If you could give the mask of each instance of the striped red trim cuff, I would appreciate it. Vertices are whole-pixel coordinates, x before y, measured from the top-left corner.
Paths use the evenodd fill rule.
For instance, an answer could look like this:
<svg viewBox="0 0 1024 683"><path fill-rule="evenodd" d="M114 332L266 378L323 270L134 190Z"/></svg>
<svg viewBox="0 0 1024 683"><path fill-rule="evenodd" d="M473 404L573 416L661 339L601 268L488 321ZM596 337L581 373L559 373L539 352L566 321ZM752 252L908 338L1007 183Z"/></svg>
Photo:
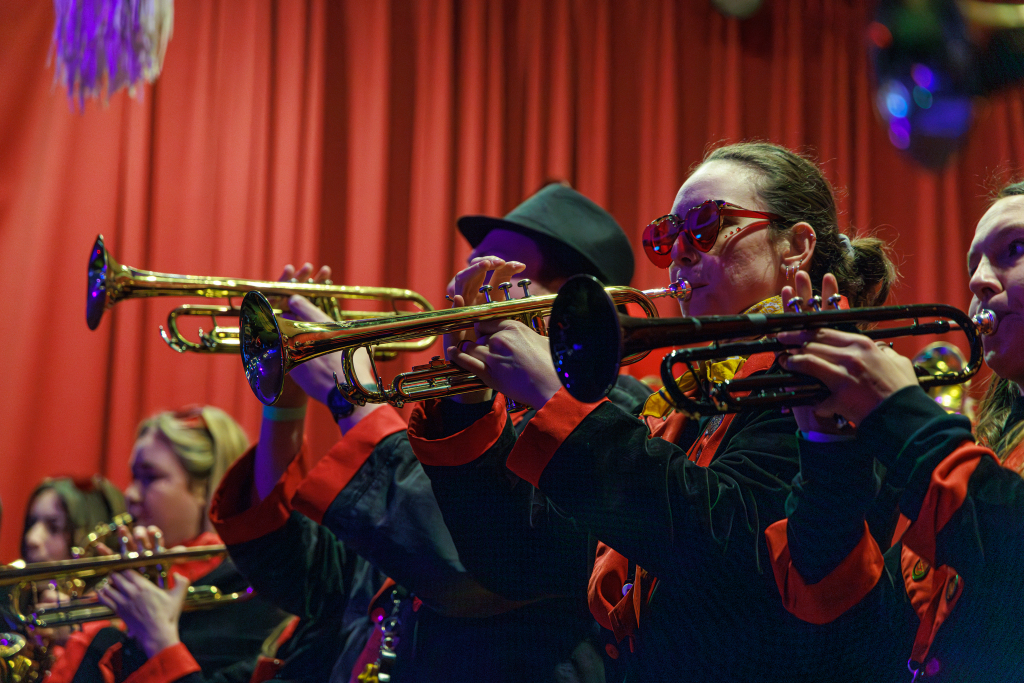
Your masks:
<svg viewBox="0 0 1024 683"><path fill-rule="evenodd" d="M401 415L392 406L384 406L373 411L353 426L309 472L289 500L291 508L305 515L319 524L333 501L352 479L382 440L393 434L407 429L407 424Z"/></svg>
<svg viewBox="0 0 1024 683"><path fill-rule="evenodd" d="M559 447L585 418L607 399L594 403L584 403L575 399L562 387L533 417L517 441L507 460L507 467L514 473L535 486L539 486L539 481L543 472Z"/></svg>
<svg viewBox="0 0 1024 683"><path fill-rule="evenodd" d="M229 545L235 545L259 538L284 526L290 514L289 500L303 478L307 447L305 440L301 449L270 493L261 501L253 505L254 470L256 445L254 445L235 462L223 477L211 503L210 518L222 540Z"/></svg>
<svg viewBox="0 0 1024 683"><path fill-rule="evenodd" d="M783 519L769 526L765 533L777 585L787 610L795 616L806 622L819 625L832 622L861 601L874 587L882 576L884 561L881 551L871 535L866 523L861 540L840 565L822 580L813 584L807 584L793 566L788 546L788 520Z"/></svg>
<svg viewBox="0 0 1024 683"><path fill-rule="evenodd" d="M409 441L417 458L423 465L451 467L468 464L478 458L495 444L503 432L507 419L506 401L504 395L498 394L495 398L490 412L463 430L444 438L436 439L425 438L427 421L433 419L426 409L437 407L419 405L414 409L409 425Z"/></svg>

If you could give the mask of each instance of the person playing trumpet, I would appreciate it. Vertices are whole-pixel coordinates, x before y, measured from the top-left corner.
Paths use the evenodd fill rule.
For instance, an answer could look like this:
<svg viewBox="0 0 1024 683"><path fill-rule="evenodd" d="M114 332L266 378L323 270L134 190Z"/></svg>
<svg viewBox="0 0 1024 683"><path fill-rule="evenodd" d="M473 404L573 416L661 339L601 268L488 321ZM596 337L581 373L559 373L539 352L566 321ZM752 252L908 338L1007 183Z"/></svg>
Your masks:
<svg viewBox="0 0 1024 683"><path fill-rule="evenodd" d="M471 408L441 399L415 408L409 438L429 477L463 562L484 585L512 600L530 600L552 595L588 596L591 612L606 629L606 652L626 667L630 681L819 680L826 641L785 611L770 572L762 531L782 516L789 483L798 470L795 421L777 408L690 419L658 395L627 409L608 401L584 405L562 389L550 359L547 341L516 321L478 324L477 339L448 347L449 357L502 393ZM815 164L789 150L766 143L741 143L713 149L682 185L668 215L651 222L644 234L644 248L651 261L692 286L692 297L680 303L683 316L783 312L779 289L798 272L839 273L839 291L856 307L884 302L894 273L878 239L848 239L838 228L833 190ZM698 382L776 371L774 354L759 354L701 366ZM512 430L503 395L535 408L524 430ZM474 297L471 268L457 280L469 284L462 298ZM683 378L679 387L692 393L697 387Z"/></svg>
<svg viewBox="0 0 1024 683"><path fill-rule="evenodd" d="M64 654L53 667L49 681L202 680L242 670L247 681L266 637L281 623L285 615L259 597L209 611L182 613L182 605L188 586L212 584L227 592L244 591L247 585L231 562L218 557L174 565L169 571L172 585L165 591L135 570L111 573L108 582L97 590L98 601L109 607L126 626L127 633L103 623L89 626L70 636ZM211 406L192 406L182 410L157 414L141 422L131 457L132 482L126 491L128 510L138 525L132 531L121 527L121 541L129 551L212 545L221 543L208 522L209 499L227 468L248 445L244 432L226 412Z"/></svg>
<svg viewBox="0 0 1024 683"><path fill-rule="evenodd" d="M216 495L212 516L236 561L258 589L310 623L334 621L347 645L334 668L332 680L372 680L381 648L379 624L394 616L402 623L398 657L391 674L396 681L555 681L560 668L585 681L604 681L599 652L586 641L595 624L580 602L560 596L526 602L507 598L482 585L464 566L438 508L430 483L409 445L405 422L392 407L376 403L358 407L338 399L333 374L341 370L336 356L323 356L295 367L281 400L265 411L259 443L234 465ZM571 188L553 183L526 200L504 218L462 217L458 227L473 247L470 278L483 282L489 270L493 286L513 276L529 276L533 294L554 291L565 278L580 272L596 274L609 284L628 284L633 268L628 240L611 215ZM308 396L329 406L342 433L339 442L307 470L303 438L304 407ZM650 392L635 379L623 378L619 397L629 404L640 400ZM293 314L303 320L325 320L307 301L294 296L289 303ZM296 656L283 671L309 672L312 658ZM269 554L288 559L286 567L269 572L263 559ZM308 278L314 271L308 264L297 271L289 266L283 277ZM372 378L366 357L358 358L360 379ZM371 605L371 598L385 576L390 577ZM342 617L363 614L358 625ZM313 279L329 277L323 269ZM373 564L367 568L356 554Z"/></svg>
<svg viewBox="0 0 1024 683"><path fill-rule="evenodd" d="M829 437L827 446L801 439L801 472L788 502L789 517L768 530L778 585L789 610L814 624L854 623L846 656L856 660L879 659L876 680L900 680L908 665L915 679L931 681L1007 681L1020 679L1020 653L1024 645L1019 625L1024 614L1024 572L1019 561L1024 551L1024 357L1020 352L1024 342L1024 182L1004 187L978 224L966 259L973 298L971 313L985 308L996 315L995 331L983 337L985 360L995 373L977 411L979 420L973 435L969 419L947 413L921 390L909 360L859 335L827 330L779 335L793 346L783 362L791 369L817 377L832 391L819 405L794 410L803 433L836 431L824 416L836 412L857 426L856 431ZM897 542L885 552L864 531L864 511L874 493L874 460L887 467L890 481L900 491ZM797 281L797 294L811 289L809 280Z"/></svg>

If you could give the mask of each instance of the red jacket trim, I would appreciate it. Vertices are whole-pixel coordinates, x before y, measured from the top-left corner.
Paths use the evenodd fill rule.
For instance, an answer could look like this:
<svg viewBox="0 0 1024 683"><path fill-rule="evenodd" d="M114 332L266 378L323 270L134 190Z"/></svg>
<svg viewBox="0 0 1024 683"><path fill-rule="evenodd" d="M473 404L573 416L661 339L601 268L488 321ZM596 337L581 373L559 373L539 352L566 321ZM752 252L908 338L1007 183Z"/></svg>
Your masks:
<svg viewBox="0 0 1024 683"><path fill-rule="evenodd" d="M936 535L944 528L966 499L968 482L983 457L995 457L990 450L976 445L972 442L966 442L942 461L933 471L930 484L916 519L905 532L902 538L903 543L929 562L934 564Z"/></svg>
<svg viewBox="0 0 1024 683"><path fill-rule="evenodd" d="M802 620L817 625L830 623L861 601L875 586L883 573L884 561L881 551L871 535L866 523L862 539L837 568L819 582L808 585L792 565L788 544L788 520L783 519L770 525L765 532L777 585L787 610Z"/></svg>
<svg viewBox="0 0 1024 683"><path fill-rule="evenodd" d="M735 413L724 414L722 419L713 432L702 435L689 450L688 457L698 465L705 468L710 465L730 426L736 415ZM740 379L748 377L754 373L766 371L771 368L775 361L776 354L767 352L752 355L747 359L736 374L734 379ZM750 392L738 392L736 396L745 396Z"/></svg>
<svg viewBox="0 0 1024 683"><path fill-rule="evenodd" d="M263 683L274 678L285 665L284 661L276 657L276 653L280 650L281 646L293 636L300 622L300 618L292 616L277 636L273 645L274 656L258 655L256 666L250 678L250 683Z"/></svg>
<svg viewBox="0 0 1024 683"><path fill-rule="evenodd" d="M115 683L119 678L123 678L123 656L122 658L123 646L119 641L107 649L97 665L97 667L104 683Z"/></svg>
<svg viewBox="0 0 1024 683"><path fill-rule="evenodd" d="M414 408L409 425L409 440L415 454L420 462L429 466L450 467L464 465L474 461L494 445L504 430L508 416L504 395L498 394L495 398L490 412L463 430L442 439L426 439L428 421L438 418L435 414L440 405L440 401L430 401L419 404Z"/></svg>
<svg viewBox="0 0 1024 683"><path fill-rule="evenodd" d="M350 429L312 469L298 487L290 500L291 507L320 524L328 508L341 491L345 488L382 440L393 434L407 429L407 424L400 414L391 406L386 406L373 411Z"/></svg>
<svg viewBox="0 0 1024 683"><path fill-rule="evenodd" d="M621 641L628 633L617 631L611 619L611 613L623 599L622 589L627 582L628 566L629 560L602 542L598 542L595 560L589 582L588 591L590 611L598 623L606 629L613 632L617 641Z"/></svg>
<svg viewBox="0 0 1024 683"><path fill-rule="evenodd" d="M923 664L926 660L928 652L940 627L952 611L963 590L963 580L952 567L946 566L933 567L923 558L904 545L901 550L901 570L907 594L912 606L919 618L919 626L916 634L911 657L912 661Z"/></svg>
<svg viewBox="0 0 1024 683"><path fill-rule="evenodd" d="M183 643L178 643L164 649L146 661L146 663L125 680L124 683L170 683L190 674L198 672L202 670Z"/></svg>
<svg viewBox="0 0 1024 683"><path fill-rule="evenodd" d="M302 448L289 465L276 485L264 499L253 505L255 444L235 462L223 477L211 503L210 519L226 544L235 545L262 537L284 526L290 514L289 500L303 478L307 448L304 440Z"/></svg>
<svg viewBox="0 0 1024 683"><path fill-rule="evenodd" d="M544 470L559 447L585 418L607 399L594 403L584 403L576 400L562 386L558 391L536 414L521 434L507 459L507 467L518 476L534 485L539 487L539 481Z"/></svg>
<svg viewBox="0 0 1024 683"><path fill-rule="evenodd" d="M56 661L46 679L47 683L71 683L86 654L93 639L101 629L113 626L111 621L105 621L88 622L82 625L82 630L72 633L65 644L62 655Z"/></svg>

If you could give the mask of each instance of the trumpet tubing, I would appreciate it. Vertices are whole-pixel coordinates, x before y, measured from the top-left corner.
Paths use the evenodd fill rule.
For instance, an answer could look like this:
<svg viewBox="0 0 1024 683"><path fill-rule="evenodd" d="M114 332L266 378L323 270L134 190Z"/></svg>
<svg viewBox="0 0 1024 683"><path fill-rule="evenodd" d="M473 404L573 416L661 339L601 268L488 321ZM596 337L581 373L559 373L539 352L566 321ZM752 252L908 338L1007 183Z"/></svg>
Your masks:
<svg viewBox="0 0 1024 683"><path fill-rule="evenodd" d="M211 545L175 550L80 558L29 564L20 562L0 568L0 586L13 586L9 593L11 614L22 626L41 627L56 627L112 617L113 612L93 599L74 599L63 605L27 612L22 608L23 596L39 582L51 582L57 587L74 586L72 598L77 598L77 593L85 585L84 580L108 575L109 573L131 569L156 569L162 574L173 564L223 556L227 553L225 545ZM186 595L186 609L201 609L251 597L251 589L243 593L222 593L214 586L198 586Z"/></svg>
<svg viewBox="0 0 1024 683"><path fill-rule="evenodd" d="M571 395L584 402L599 401L615 383L622 357L658 348L712 342L710 346L672 351L664 358L661 375L666 390L678 407L692 414L724 413L773 405L795 406L816 401L827 395L827 389L814 378L789 373L758 376L713 384L704 401L695 401L683 395L675 383L673 369L678 364L786 350L773 336L781 332L853 326L912 319L912 325L868 330L861 333L875 340L961 331L969 342L970 357L961 370L937 369L919 380L923 388L963 383L980 369L982 358L981 334L990 334L996 323L990 311L984 311L973 319L955 307L932 304L771 314L716 316L650 320L619 315L596 281L583 275L570 279L560 291L550 319L552 358L560 379ZM940 318L931 322L919 322L923 319Z"/></svg>
<svg viewBox="0 0 1024 683"><path fill-rule="evenodd" d="M125 556L117 555L102 556L43 562L28 564L20 562L0 568L0 586L6 586L65 578L88 578L105 575L112 572L207 559L225 555L227 551L225 545L209 545L182 549L156 552L150 551L129 554Z"/></svg>
<svg viewBox="0 0 1024 683"><path fill-rule="evenodd" d="M55 628L80 624L92 621L111 619L117 616L113 610L95 600L83 599L72 601L65 605L37 610L25 617L24 625L35 628ZM241 602L252 598L255 594L252 588L239 592L222 592L215 585L188 586L181 611L188 612L215 608L219 606Z"/></svg>
<svg viewBox="0 0 1024 683"><path fill-rule="evenodd" d="M328 283L294 283L207 276L181 275L142 270L120 264L109 253L100 234L95 242L89 258L86 314L89 329L96 330L105 311L124 299L159 297L194 297L232 300L243 297L250 291L259 290L270 296L291 296L297 294L311 298L313 303L337 320L398 315L397 302L405 301L421 311L431 311L434 307L421 295L409 289L336 285ZM216 317L238 317L238 308L234 306L183 306L171 311L168 317L166 332L162 326L160 332L163 339L176 351L237 353L239 346L238 326L221 327L216 324ZM215 322L210 332L200 331L199 342L190 341L178 331L177 322L180 316L208 316ZM394 309L391 313L340 310L339 300L384 301ZM390 357L398 352L422 350L433 344L433 337L382 348L383 357Z"/></svg>
<svg viewBox="0 0 1024 683"><path fill-rule="evenodd" d="M251 388L258 398L267 405L274 403L281 394L285 375L297 365L325 354L341 351L345 384L342 389L353 403L386 402L399 406L407 402L474 391L485 386L478 378L437 357L427 364L399 376L390 388L383 386L377 377L380 389L372 391L362 386L355 375L352 357L356 349L467 330L477 323L493 320L519 320L539 330L543 327L542 320L550 311L556 295L530 296L528 290L529 280L523 280L524 297L511 299L509 283L499 285L506 300L465 307L417 313L384 319L313 323L284 320L275 315L266 298L258 292L249 293L243 301L241 317L243 367ZM605 291L616 306L635 302L650 318L659 315L651 299L667 296L683 298L689 295L689 285L683 284L661 289L642 291L626 287L608 287ZM646 355L646 350L623 362L635 362Z"/></svg>

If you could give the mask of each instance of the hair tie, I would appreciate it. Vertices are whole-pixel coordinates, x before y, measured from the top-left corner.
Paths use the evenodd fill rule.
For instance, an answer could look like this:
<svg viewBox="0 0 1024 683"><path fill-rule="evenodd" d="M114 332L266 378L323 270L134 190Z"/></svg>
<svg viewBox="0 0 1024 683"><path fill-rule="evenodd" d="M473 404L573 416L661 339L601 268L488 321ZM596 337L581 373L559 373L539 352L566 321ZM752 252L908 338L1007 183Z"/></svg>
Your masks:
<svg viewBox="0 0 1024 683"><path fill-rule="evenodd" d="M846 253L851 259L855 259L855 251L849 236L843 233L839 233L839 238L844 247Z"/></svg>

